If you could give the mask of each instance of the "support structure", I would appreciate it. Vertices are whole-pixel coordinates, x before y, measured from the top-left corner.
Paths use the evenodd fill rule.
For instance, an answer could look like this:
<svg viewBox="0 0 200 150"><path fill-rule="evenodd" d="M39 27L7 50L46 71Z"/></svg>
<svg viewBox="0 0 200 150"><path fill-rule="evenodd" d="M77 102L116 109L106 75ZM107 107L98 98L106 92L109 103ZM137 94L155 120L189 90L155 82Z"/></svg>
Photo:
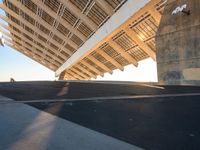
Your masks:
<svg viewBox="0 0 200 150"><path fill-rule="evenodd" d="M60 79L65 79L88 80L98 76L102 76L106 73L112 74L113 70L119 69L123 71L124 67L130 64L137 66L139 61L143 60L149 57L156 61L155 37L163 10L166 4L166 0L140 0L139 2L136 0L90 0L86 1L72 0L28 0L3 0L3 2L0 6L5 12L6 16L0 15L0 18L9 23L6 25L1 23L1 26L10 32L9 36L11 40L7 39L7 44L21 52L26 53L28 57L32 58L47 67L54 70L58 77L60 74Z"/></svg>
<svg viewBox="0 0 200 150"><path fill-rule="evenodd" d="M167 4L157 33L156 40L157 59L158 73L159 80L160 84L185 84L200 85L200 41L200 9L200 0L185 1L183 0L168 0L168 4ZM186 12L191 12L190 13L184 13ZM183 5L185 7L182 9Z"/></svg>

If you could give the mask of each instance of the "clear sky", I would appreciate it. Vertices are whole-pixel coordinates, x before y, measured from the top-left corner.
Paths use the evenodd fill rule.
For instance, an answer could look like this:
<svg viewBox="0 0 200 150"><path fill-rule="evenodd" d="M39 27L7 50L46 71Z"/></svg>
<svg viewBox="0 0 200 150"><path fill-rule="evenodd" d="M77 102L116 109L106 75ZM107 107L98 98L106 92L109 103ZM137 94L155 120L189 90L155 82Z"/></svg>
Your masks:
<svg viewBox="0 0 200 150"><path fill-rule="evenodd" d="M55 80L55 73L47 68L34 61L26 56L17 51L12 49L7 46L4 47L0 46L0 82L5 81L10 81L11 77L15 79L16 81L39 80ZM107 73L105 74L103 78L101 77L97 77L97 80L105 80L136 81L157 81L157 77L156 64L152 59L147 59L140 62L139 61L139 65L137 68L132 65L126 66L123 72L119 70L114 70L113 74L111 75ZM0 14L4 14L4 13L0 8ZM1 20L0 18L0 20L1 23L6 23ZM0 0L1 4L2 0Z"/></svg>
<svg viewBox="0 0 200 150"><path fill-rule="evenodd" d="M17 51L6 46L4 47L0 47L0 81L9 81L11 77L18 81L21 80L55 80L54 72L41 65L22 54Z"/></svg>
<svg viewBox="0 0 200 150"><path fill-rule="evenodd" d="M128 81L140 81L153 82L157 82L157 69L156 62L154 61L150 58L140 61L138 67L132 66L134 65L129 65L125 67L123 72L118 69L116 71L115 69L112 75L111 75L108 73L105 74L103 78L99 76L97 79L98 80L111 80Z"/></svg>

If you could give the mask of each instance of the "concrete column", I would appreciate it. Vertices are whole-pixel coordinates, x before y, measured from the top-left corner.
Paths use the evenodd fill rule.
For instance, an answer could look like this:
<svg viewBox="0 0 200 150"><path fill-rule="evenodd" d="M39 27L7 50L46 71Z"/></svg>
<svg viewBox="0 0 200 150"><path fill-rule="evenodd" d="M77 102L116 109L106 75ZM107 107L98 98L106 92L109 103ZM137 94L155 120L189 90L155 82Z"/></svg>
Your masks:
<svg viewBox="0 0 200 150"><path fill-rule="evenodd" d="M158 76L160 84L183 84L200 85L200 0L168 0L168 1L163 14L156 38L157 61L158 71Z"/></svg>

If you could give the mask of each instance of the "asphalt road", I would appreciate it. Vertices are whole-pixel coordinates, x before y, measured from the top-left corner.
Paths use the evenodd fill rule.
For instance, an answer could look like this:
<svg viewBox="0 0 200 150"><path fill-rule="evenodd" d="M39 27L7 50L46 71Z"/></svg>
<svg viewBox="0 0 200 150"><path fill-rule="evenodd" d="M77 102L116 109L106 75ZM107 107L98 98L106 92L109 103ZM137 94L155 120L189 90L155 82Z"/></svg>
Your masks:
<svg viewBox="0 0 200 150"><path fill-rule="evenodd" d="M32 106L73 122L102 133L146 149L155 150L167 150L171 149L190 150L200 150L200 96L181 96L177 97L173 97L132 99L108 100L80 101L72 102L38 103L28 104ZM173 94L188 93L200 93L200 87L184 86L159 86L154 87L131 84L112 84L82 83L74 82L76 83L60 82L17 82L15 83L0 83L0 94L11 98L18 101L23 100L74 98L83 98L103 96L143 95Z"/></svg>

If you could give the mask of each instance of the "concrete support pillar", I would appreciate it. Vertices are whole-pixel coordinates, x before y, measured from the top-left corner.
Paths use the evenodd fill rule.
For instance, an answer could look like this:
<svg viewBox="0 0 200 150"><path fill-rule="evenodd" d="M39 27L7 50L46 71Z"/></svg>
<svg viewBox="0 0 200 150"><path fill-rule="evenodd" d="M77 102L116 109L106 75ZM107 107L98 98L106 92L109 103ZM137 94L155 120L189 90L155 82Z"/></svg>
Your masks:
<svg viewBox="0 0 200 150"><path fill-rule="evenodd" d="M183 84L200 85L200 0L168 0L168 1L163 14L156 38L157 61L158 71L158 76L160 84Z"/></svg>
<svg viewBox="0 0 200 150"><path fill-rule="evenodd" d="M65 71L63 71L60 75L58 80L65 80Z"/></svg>

